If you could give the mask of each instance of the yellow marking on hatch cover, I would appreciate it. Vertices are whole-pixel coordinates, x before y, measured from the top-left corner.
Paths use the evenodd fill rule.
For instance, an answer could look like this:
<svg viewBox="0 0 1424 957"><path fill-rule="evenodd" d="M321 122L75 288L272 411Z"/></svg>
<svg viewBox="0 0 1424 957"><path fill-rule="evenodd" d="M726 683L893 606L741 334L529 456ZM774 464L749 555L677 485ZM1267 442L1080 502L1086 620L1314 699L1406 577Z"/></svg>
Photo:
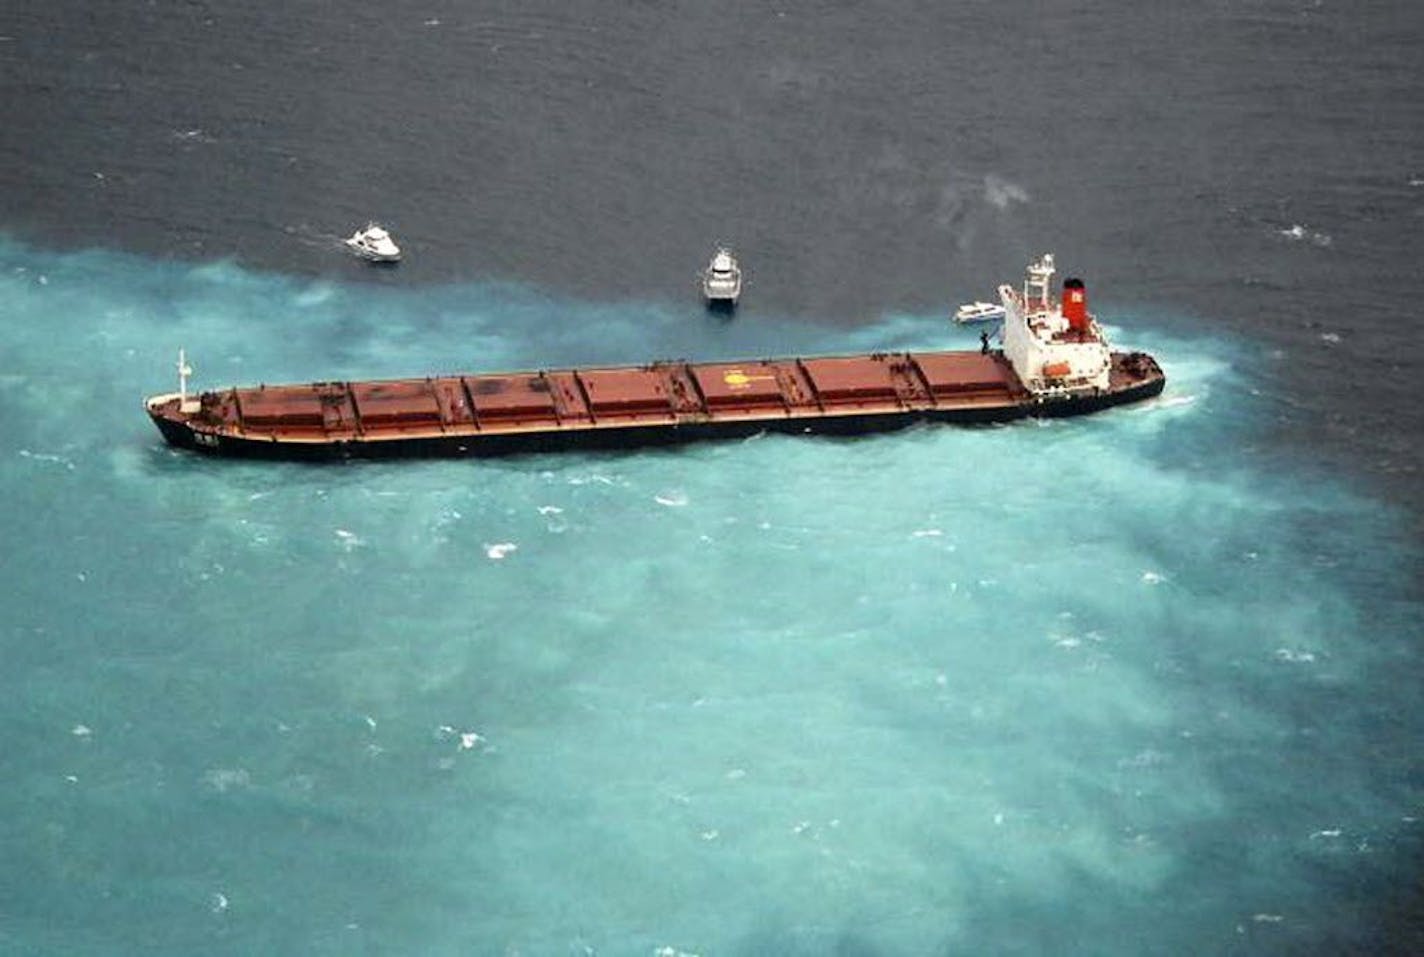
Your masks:
<svg viewBox="0 0 1424 957"><path fill-rule="evenodd" d="M774 381L776 377L772 375L748 375L739 369L733 369L725 372L723 376L724 384L734 388L744 388L754 381Z"/></svg>

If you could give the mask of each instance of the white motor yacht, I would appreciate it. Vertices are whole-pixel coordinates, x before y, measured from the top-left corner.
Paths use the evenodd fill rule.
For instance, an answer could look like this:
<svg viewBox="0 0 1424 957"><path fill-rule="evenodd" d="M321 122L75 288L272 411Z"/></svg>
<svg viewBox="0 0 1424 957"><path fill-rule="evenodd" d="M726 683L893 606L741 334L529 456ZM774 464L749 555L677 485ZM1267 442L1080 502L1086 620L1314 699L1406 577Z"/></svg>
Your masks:
<svg viewBox="0 0 1424 957"><path fill-rule="evenodd" d="M703 293L709 305L735 306L739 298L742 284L742 274L736 259L731 250L724 246L718 248L703 273L702 280Z"/></svg>
<svg viewBox="0 0 1424 957"><path fill-rule="evenodd" d="M1007 310L1001 305L988 302L978 301L961 305L953 316L956 323L964 324L1003 320Z"/></svg>
<svg viewBox="0 0 1424 957"><path fill-rule="evenodd" d="M357 231L349 238L345 240L346 245L357 255L372 262L398 262L401 258L401 251L386 229L375 223L369 223L365 228Z"/></svg>

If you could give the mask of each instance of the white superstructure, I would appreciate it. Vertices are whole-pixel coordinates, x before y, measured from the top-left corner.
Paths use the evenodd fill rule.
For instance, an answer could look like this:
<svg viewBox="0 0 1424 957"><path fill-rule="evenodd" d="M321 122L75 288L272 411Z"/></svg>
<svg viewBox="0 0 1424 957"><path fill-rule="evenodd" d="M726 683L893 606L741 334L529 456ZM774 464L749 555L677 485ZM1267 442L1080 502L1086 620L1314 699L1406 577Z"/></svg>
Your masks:
<svg viewBox="0 0 1424 957"><path fill-rule="evenodd" d="M1048 396L1108 389L1110 382L1111 356L1108 343L1096 321L1087 311L1086 292L1081 282L1071 278L1064 282L1064 300L1055 302L1049 287L1055 268L1053 254L1047 254L1039 262L1030 264L1022 292L1005 283L998 288L1005 311L1002 339L1004 354L1025 386L1036 395Z"/></svg>
<svg viewBox="0 0 1424 957"><path fill-rule="evenodd" d="M356 231L352 236L345 240L346 245L359 256L373 262L398 262L401 258L401 250L389 233L385 228L375 223L369 223L364 229Z"/></svg>

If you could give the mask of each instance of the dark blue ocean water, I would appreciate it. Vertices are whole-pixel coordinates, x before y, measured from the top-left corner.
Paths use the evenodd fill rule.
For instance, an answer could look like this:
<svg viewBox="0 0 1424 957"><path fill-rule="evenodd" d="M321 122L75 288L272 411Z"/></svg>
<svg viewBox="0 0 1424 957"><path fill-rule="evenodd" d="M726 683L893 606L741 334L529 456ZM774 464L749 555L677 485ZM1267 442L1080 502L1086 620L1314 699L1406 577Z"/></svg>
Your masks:
<svg viewBox="0 0 1424 957"><path fill-rule="evenodd" d="M1424 189L1421 17L1410 4L1213 3L1171 12L1120 4L608 5L366 3L89 5L14 2L0 16L0 532L0 954L1401 954L1420 948L1421 795L1418 328ZM1117 343L1158 354L1171 380L1161 400L1083 420L821 442L777 437L648 453L310 467L216 461L168 451L142 415L141 395L168 390L180 345L205 386L569 364L976 345L943 317L1051 248L1088 286ZM745 306L733 321L703 315L690 279L716 240L736 243L750 272ZM374 271L342 255L335 238L374 216L389 220L410 256L397 270Z"/></svg>

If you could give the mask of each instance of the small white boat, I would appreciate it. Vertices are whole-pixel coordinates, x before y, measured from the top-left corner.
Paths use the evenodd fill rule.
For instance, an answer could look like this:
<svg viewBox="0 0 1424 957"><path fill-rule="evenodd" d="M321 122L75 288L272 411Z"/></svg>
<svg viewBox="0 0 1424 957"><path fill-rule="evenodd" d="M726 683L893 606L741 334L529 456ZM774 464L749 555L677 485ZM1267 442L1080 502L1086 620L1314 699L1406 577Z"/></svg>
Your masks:
<svg viewBox="0 0 1424 957"><path fill-rule="evenodd" d="M357 255L371 262L398 262L401 258L401 251L386 229L375 223L369 223L364 229L359 230L345 240L345 244Z"/></svg>
<svg viewBox="0 0 1424 957"><path fill-rule="evenodd" d="M1000 320L1004 319L1006 314L1005 308L1001 305L987 302L976 301L959 306L953 317L956 323L966 324Z"/></svg>
<svg viewBox="0 0 1424 957"><path fill-rule="evenodd" d="M738 263L731 250L724 246L717 249L702 276L703 293L709 305L735 306L739 298L742 284L742 274Z"/></svg>

